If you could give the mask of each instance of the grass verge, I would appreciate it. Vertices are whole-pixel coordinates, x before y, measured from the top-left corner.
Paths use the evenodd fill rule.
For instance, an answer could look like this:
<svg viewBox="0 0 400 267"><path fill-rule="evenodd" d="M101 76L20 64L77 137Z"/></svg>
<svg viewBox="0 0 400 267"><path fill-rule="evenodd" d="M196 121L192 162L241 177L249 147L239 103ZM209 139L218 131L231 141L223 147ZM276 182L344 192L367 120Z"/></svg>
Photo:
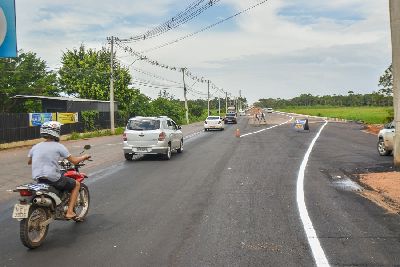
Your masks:
<svg viewBox="0 0 400 267"><path fill-rule="evenodd" d="M313 107L290 107L278 109L285 112L290 112L308 115L344 119L348 120L361 121L368 124L382 124L387 122L391 120L393 115L393 108L387 107L336 107L317 106Z"/></svg>
<svg viewBox="0 0 400 267"><path fill-rule="evenodd" d="M95 137L108 136L112 135L110 129L106 129L104 130L97 130L92 132L82 133L73 132L67 139L68 140L74 140L91 138ZM121 135L124 131L124 127L117 127L119 128L115 128L115 135Z"/></svg>

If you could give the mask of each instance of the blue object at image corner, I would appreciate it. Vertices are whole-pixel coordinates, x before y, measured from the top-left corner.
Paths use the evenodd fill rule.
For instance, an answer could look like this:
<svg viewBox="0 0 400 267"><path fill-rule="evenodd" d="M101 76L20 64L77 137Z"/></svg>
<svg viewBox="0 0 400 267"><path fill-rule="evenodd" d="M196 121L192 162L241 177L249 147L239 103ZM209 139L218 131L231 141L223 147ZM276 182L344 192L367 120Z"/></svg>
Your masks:
<svg viewBox="0 0 400 267"><path fill-rule="evenodd" d="M0 39L0 58L5 57L3 58L8 58L17 57L17 49L16 26L15 2L16 0L0 0L0 13L2 13L5 15L0 14L0 23L4 23L4 16L5 18L6 28L5 37L2 43ZM2 33L0 33L0 38L1 38ZM0 29L1 32L1 26Z"/></svg>

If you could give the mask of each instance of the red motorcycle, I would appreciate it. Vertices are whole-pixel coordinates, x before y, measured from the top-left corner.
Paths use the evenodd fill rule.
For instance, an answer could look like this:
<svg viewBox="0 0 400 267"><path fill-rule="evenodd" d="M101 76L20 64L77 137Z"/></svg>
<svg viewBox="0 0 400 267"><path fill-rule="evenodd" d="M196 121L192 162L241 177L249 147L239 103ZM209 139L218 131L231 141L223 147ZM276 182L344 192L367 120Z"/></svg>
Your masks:
<svg viewBox="0 0 400 267"><path fill-rule="evenodd" d="M32 183L19 186L13 192L19 192L20 196L19 203L15 204L12 217L20 221L20 238L24 246L32 249L40 246L44 240L48 232L49 224L55 220L67 220L64 215L67 210L70 194L70 192L60 191L47 184L41 183ZM70 177L81 183L79 194L74 210L77 216L75 221L79 222L84 220L89 210L90 198L88 186L84 184L84 180L88 176L84 173L79 171L79 168L85 165L82 161L75 165L65 160L59 162L61 169L65 176ZM90 144L84 147L85 150L90 149Z"/></svg>

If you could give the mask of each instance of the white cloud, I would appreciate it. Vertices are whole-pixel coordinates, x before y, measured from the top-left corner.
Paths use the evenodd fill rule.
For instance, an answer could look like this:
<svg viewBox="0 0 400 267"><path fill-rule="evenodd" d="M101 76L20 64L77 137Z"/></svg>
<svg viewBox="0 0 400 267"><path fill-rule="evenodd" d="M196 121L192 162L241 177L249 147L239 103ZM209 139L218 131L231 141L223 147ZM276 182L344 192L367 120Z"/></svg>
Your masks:
<svg viewBox="0 0 400 267"><path fill-rule="evenodd" d="M210 78L218 85L236 94L239 88L249 100L254 101L262 97L293 97L307 89L317 94L342 93L351 89L361 92L369 92L376 89L379 76L390 62L390 43L388 6L385 1L339 0L333 1L307 0L282 1L270 1L231 21L178 43L150 53L148 56L170 65L189 67L193 73ZM165 1L159 0L137 1L127 0L105 1L80 1L20 0L17 4L17 22L19 47L30 51L35 51L52 66L58 66L62 51L78 46L83 42L91 47L99 48L106 43L106 36L115 35L123 38L140 33L168 19L176 13L176 8L184 9L182 1L173 0ZM135 50L141 51L177 38L215 22L211 21L204 22L195 19L193 22L152 40L131 44ZM241 10L259 1L226 0L219 3L212 9L218 9L220 3L232 5L236 10ZM168 78L181 79L176 73L170 73L147 66L142 62L135 62L135 66L161 73ZM144 89L143 92L155 97L155 90ZM299 21L300 17L291 15L301 11L303 21ZM124 57L126 63L133 62L129 57ZM198 85L203 92L206 86ZM178 90L175 95L182 96ZM122 51L117 54L123 56Z"/></svg>

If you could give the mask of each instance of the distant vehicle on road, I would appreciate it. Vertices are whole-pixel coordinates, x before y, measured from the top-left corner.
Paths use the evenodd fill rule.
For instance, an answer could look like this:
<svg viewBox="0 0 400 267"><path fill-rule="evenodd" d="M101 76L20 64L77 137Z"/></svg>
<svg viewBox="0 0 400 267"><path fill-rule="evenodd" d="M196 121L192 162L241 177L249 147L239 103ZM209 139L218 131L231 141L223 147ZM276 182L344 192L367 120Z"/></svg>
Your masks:
<svg viewBox="0 0 400 267"><path fill-rule="evenodd" d="M377 147L378 153L382 156L387 156L391 154L393 149L393 140L395 132L395 123L393 120L391 123L385 124L384 128L378 133L378 140Z"/></svg>
<svg viewBox="0 0 400 267"><path fill-rule="evenodd" d="M205 131L209 131L211 129L217 129L222 131L223 129L224 131L224 120L219 116L208 116L204 122L204 129Z"/></svg>
<svg viewBox="0 0 400 267"><path fill-rule="evenodd" d="M173 120L165 116L161 116L157 117L136 117L129 119L123 137L123 147L124 155L126 160L132 160L134 155L138 154L142 155L147 154L159 154L164 156L164 159L169 160L171 157L171 153L175 150L180 154L183 150L183 135L180 126L176 124Z"/></svg>
<svg viewBox="0 0 400 267"><path fill-rule="evenodd" d="M239 116L245 116L246 115L244 110L239 110Z"/></svg>
<svg viewBox="0 0 400 267"><path fill-rule="evenodd" d="M237 118L235 114L228 113L228 115L227 113L224 119L224 123L227 124L231 123L236 124L237 124Z"/></svg>
<svg viewBox="0 0 400 267"><path fill-rule="evenodd" d="M271 108L267 108L267 113L272 113L273 111L273 109Z"/></svg>

